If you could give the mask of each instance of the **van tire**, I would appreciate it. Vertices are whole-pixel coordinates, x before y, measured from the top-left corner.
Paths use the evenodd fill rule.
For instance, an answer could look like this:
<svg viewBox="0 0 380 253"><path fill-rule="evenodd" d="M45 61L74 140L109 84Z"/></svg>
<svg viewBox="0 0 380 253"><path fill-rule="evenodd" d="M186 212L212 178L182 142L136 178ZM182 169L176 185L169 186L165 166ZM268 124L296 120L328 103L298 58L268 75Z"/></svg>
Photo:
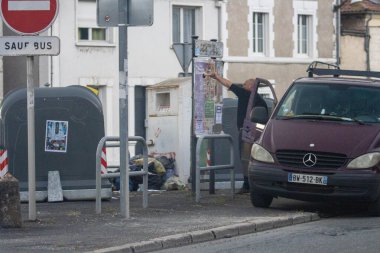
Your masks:
<svg viewBox="0 0 380 253"><path fill-rule="evenodd" d="M379 217L380 215L380 196L377 200L369 204L368 209L370 215L375 217Z"/></svg>
<svg viewBox="0 0 380 253"><path fill-rule="evenodd" d="M264 194L259 193L255 191L251 190L250 192L250 196L251 202L253 206L263 208L267 208L271 205L273 198L272 196Z"/></svg>

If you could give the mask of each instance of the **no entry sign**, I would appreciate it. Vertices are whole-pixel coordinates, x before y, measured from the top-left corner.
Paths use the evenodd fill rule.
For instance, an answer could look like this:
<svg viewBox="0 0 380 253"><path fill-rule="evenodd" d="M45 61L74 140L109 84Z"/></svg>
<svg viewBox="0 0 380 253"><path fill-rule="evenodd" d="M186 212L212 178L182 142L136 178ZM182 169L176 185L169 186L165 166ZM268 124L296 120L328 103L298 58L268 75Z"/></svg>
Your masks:
<svg viewBox="0 0 380 253"><path fill-rule="evenodd" d="M22 34L36 34L40 33L49 28L54 21L58 13L58 0L1 0L1 12L4 22L9 28L17 33Z"/></svg>

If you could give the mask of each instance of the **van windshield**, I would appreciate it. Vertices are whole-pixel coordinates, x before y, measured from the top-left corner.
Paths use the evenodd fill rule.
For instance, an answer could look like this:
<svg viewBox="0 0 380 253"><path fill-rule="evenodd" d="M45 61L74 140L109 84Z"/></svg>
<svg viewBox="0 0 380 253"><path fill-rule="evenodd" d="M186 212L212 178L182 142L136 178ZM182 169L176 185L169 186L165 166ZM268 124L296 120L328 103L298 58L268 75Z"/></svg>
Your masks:
<svg viewBox="0 0 380 253"><path fill-rule="evenodd" d="M280 119L309 119L322 120L347 121L361 123L380 123L380 89L375 87L346 85L338 84L326 84L316 83L312 84L308 83L296 83L291 88L279 106L276 117Z"/></svg>

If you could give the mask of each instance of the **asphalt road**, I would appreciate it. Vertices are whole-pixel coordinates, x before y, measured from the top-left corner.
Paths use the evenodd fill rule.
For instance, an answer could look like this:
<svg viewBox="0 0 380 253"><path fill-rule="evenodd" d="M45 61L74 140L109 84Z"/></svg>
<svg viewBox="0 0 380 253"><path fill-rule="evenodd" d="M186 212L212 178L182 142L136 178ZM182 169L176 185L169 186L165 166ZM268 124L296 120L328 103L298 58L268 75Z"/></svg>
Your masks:
<svg viewBox="0 0 380 253"><path fill-rule="evenodd" d="M303 252L314 253L334 253L338 252L351 253L362 253L360 252L372 253L379 252L380 244L380 218L367 217L359 215L354 216L334 217L324 219L310 223L306 223L263 232L199 244L179 248L157 251L155 253L174 253L178 252L185 253L191 253L195 252L202 253L245 253L249 252L262 253L274 253L278 252L285 253Z"/></svg>

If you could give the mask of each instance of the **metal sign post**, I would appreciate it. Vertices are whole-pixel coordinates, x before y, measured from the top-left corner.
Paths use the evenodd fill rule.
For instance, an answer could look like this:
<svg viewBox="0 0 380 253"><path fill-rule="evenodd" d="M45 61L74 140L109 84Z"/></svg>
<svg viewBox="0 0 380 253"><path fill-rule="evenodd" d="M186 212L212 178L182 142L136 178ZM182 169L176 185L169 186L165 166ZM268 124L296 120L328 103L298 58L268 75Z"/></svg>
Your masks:
<svg viewBox="0 0 380 253"><path fill-rule="evenodd" d="M130 218L129 205L129 169L128 165L129 163L128 140L128 30L126 25L120 25L119 28L119 116L120 120L119 124L120 130L120 183L121 181L120 190L120 207L121 215L125 218ZM127 16L127 6L126 1L119 0L119 9L121 16Z"/></svg>
<svg viewBox="0 0 380 253"><path fill-rule="evenodd" d="M120 148L120 207L121 215L126 218L130 218L129 203L129 171L128 132L128 30L128 26L137 26L152 25L153 21L153 0L97 0L97 22L99 26L108 27L119 27L119 114Z"/></svg>
<svg viewBox="0 0 380 253"><path fill-rule="evenodd" d="M34 55L59 55L59 39L54 37L24 36L26 37L17 36L19 37L2 37L0 43L0 55L5 56L12 56L27 55L27 117L28 151L28 193L29 215L29 220L36 220L36 193L35 142L35 96L33 72ZM4 22L12 31L22 35L36 35L48 29L55 20L58 14L58 0L32 1L22 1L0 0L0 12Z"/></svg>
<svg viewBox="0 0 380 253"><path fill-rule="evenodd" d="M28 184L29 216L29 220L36 220L36 197L35 168L35 106L35 102L34 104L35 97L34 93L35 89L34 85L33 70L34 56L28 56L27 59L27 120L28 150Z"/></svg>
<svg viewBox="0 0 380 253"><path fill-rule="evenodd" d="M120 190L120 203L121 215L126 218L130 218L129 209L129 169L128 165L129 163L128 140L128 64L127 43L128 31L127 26L120 26L119 29L120 62L119 67L119 116L120 120L119 124L120 130L120 183L121 181Z"/></svg>

